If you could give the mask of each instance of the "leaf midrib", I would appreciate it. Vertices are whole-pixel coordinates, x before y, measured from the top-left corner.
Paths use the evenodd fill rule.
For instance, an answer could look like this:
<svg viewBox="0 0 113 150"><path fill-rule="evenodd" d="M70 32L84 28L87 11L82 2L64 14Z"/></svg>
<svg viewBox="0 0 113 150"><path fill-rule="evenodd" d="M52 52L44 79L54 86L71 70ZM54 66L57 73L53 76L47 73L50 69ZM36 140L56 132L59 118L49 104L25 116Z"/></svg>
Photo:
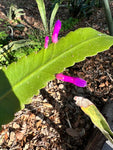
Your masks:
<svg viewBox="0 0 113 150"><path fill-rule="evenodd" d="M3 95L0 97L0 99L4 98L4 97L13 91L14 91L14 88L15 90L18 86L19 88L19 85L23 83L36 73L38 70L42 70L47 66L49 66L47 65L52 63L50 62L53 62L57 60L58 58L62 57L63 54L64 56L64 52L66 54L70 52L75 46L75 45L74 46L68 49L66 50L68 51L65 51L59 55L53 58L49 61L43 65L42 65L36 69L33 70L35 71L33 71L22 79L22 80L17 83L11 88ZM99 37L101 36L97 37L97 36L91 39L85 40L83 43L83 41L80 43L76 45L77 48L82 45L84 45L84 43L86 43L95 39L102 38L100 37L104 37L107 35L102 35L104 36Z"/></svg>

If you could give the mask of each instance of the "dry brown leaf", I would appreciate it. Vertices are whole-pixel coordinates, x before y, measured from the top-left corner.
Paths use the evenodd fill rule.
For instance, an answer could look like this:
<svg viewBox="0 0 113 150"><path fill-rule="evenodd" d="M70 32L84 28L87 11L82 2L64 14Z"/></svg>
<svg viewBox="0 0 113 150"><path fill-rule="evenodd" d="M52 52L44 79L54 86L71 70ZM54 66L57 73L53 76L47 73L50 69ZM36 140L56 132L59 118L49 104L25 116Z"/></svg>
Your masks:
<svg viewBox="0 0 113 150"><path fill-rule="evenodd" d="M8 135L9 134L5 133L4 138L6 141L8 139Z"/></svg>
<svg viewBox="0 0 113 150"><path fill-rule="evenodd" d="M42 121L41 119L40 121L36 122L36 126L37 128L41 125Z"/></svg>
<svg viewBox="0 0 113 150"><path fill-rule="evenodd" d="M15 129L20 128L20 125L15 122L13 124L13 128Z"/></svg>
<svg viewBox="0 0 113 150"><path fill-rule="evenodd" d="M29 115L25 115L25 114L21 116L21 120L25 121L25 120L29 118Z"/></svg>
<svg viewBox="0 0 113 150"><path fill-rule="evenodd" d="M105 83L102 83L98 86L101 87L105 87Z"/></svg>
<svg viewBox="0 0 113 150"><path fill-rule="evenodd" d="M59 89L63 89L64 87L64 85L63 84L59 84Z"/></svg>
<svg viewBox="0 0 113 150"><path fill-rule="evenodd" d="M20 132L18 132L16 133L16 137L18 140L22 140L24 136L24 133Z"/></svg>
<svg viewBox="0 0 113 150"><path fill-rule="evenodd" d="M47 103L43 103L44 108L45 107L52 108L53 106L51 104Z"/></svg>
<svg viewBox="0 0 113 150"><path fill-rule="evenodd" d="M29 117L33 119L35 119L35 115L32 113Z"/></svg>
<svg viewBox="0 0 113 150"><path fill-rule="evenodd" d="M10 134L10 140L13 141L15 140L15 134L16 133L12 132Z"/></svg>
<svg viewBox="0 0 113 150"><path fill-rule="evenodd" d="M11 146L15 140L16 138L15 137L15 133L12 131L10 134L10 138L8 142L8 146Z"/></svg>
<svg viewBox="0 0 113 150"><path fill-rule="evenodd" d="M41 147L41 150L47 150L45 148Z"/></svg>
<svg viewBox="0 0 113 150"><path fill-rule="evenodd" d="M106 76L101 76L100 78L101 80L106 79Z"/></svg>
<svg viewBox="0 0 113 150"><path fill-rule="evenodd" d="M108 86L109 84L108 80L107 82L106 80L105 85Z"/></svg>
<svg viewBox="0 0 113 150"><path fill-rule="evenodd" d="M104 102L107 102L108 99L106 98L102 98Z"/></svg>

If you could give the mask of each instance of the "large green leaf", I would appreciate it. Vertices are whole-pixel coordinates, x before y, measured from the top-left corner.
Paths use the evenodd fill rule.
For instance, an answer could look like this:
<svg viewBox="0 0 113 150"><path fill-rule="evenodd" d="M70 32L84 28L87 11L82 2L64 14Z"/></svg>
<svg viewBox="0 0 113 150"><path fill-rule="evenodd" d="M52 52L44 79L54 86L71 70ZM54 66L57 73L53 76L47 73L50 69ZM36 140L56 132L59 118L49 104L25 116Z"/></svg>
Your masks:
<svg viewBox="0 0 113 150"><path fill-rule="evenodd" d="M44 0L36 0L37 4L40 14L42 20L45 30L46 34L48 32L48 28L46 16L46 11L45 7Z"/></svg>
<svg viewBox="0 0 113 150"><path fill-rule="evenodd" d="M24 104L30 102L30 98L35 94L38 94L39 89L45 87L46 83L51 80L55 78L55 74L61 72L67 67L74 65L75 62L79 62L85 59L85 57L95 55L99 52L103 51L109 48L113 43L113 37L101 33L93 29L89 28L81 28L73 32L71 32L65 37L60 39L58 43L56 44L50 44L48 48L47 49L43 49L37 53L33 53L28 56L24 57L17 62L18 63L13 63L6 68L3 68L0 72L0 125L5 124L10 121L13 117L14 113L20 109L24 108Z"/></svg>

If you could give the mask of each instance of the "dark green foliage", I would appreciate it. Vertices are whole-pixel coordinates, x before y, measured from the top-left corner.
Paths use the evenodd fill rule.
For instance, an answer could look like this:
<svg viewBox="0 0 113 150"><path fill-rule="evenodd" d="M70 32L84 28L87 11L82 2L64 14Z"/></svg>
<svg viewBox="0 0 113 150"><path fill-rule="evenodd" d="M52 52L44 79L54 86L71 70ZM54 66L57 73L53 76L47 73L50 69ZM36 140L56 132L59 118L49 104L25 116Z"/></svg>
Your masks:
<svg viewBox="0 0 113 150"><path fill-rule="evenodd" d="M7 11L7 16L9 20L13 20L17 19L17 18L22 16L23 14L24 16L24 10L22 9L18 9L16 5L11 4L11 5L8 12Z"/></svg>
<svg viewBox="0 0 113 150"><path fill-rule="evenodd" d="M85 17L90 15L92 12L92 8L96 5L100 5L100 4L99 0L68 0L68 5L70 13L73 17L76 17L81 16L79 17L84 16L85 16Z"/></svg>
<svg viewBox="0 0 113 150"><path fill-rule="evenodd" d="M22 57L22 56L30 54L32 52L37 50L37 51L39 50L37 46L38 44L39 43L29 39L24 39L24 40L13 41L9 43L1 48L0 49L0 67L4 66L4 65L6 66L13 62L19 60L17 59Z"/></svg>
<svg viewBox="0 0 113 150"><path fill-rule="evenodd" d="M44 46L44 42L45 36L44 31L43 31L39 29L34 29L32 30L31 28L30 33L29 35L28 33L28 38L33 41L36 42L37 42L37 50L39 50L43 48Z"/></svg>
<svg viewBox="0 0 113 150"><path fill-rule="evenodd" d="M32 31L31 29L28 35L28 39L24 39L10 42L11 38L7 35L5 31L0 32L0 67L1 69L4 65L7 66L11 63L18 60L20 58L26 55L28 55L34 51L38 51L44 47L44 42L45 34L41 31L37 29L33 29Z"/></svg>
<svg viewBox="0 0 113 150"><path fill-rule="evenodd" d="M73 28L75 24L77 24L79 21L79 19L75 19L71 17L70 18L64 21L62 21L62 26L61 31L65 31Z"/></svg>
<svg viewBox="0 0 113 150"><path fill-rule="evenodd" d="M2 47L6 44L7 44L9 40L8 36L9 35L5 33L7 32L3 31L1 32L0 33L0 47Z"/></svg>

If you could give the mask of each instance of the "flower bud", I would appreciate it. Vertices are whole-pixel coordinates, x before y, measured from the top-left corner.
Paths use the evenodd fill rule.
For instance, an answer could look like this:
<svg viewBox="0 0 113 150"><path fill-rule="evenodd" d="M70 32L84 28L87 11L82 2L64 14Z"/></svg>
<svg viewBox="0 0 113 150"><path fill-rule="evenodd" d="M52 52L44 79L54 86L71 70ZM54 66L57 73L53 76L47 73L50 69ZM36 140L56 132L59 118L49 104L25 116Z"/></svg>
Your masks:
<svg viewBox="0 0 113 150"><path fill-rule="evenodd" d="M59 20L57 20L55 24L52 36L52 41L53 43L57 43L58 41L58 35L61 28L61 21Z"/></svg>
<svg viewBox="0 0 113 150"><path fill-rule="evenodd" d="M47 35L45 38L45 42L44 47L45 49L48 48L49 37Z"/></svg>
<svg viewBox="0 0 113 150"><path fill-rule="evenodd" d="M62 81L69 82L79 87L83 87L87 86L87 82L84 80L78 77L73 77L65 75L64 76L61 72L60 74L57 74L56 77L57 79Z"/></svg>

